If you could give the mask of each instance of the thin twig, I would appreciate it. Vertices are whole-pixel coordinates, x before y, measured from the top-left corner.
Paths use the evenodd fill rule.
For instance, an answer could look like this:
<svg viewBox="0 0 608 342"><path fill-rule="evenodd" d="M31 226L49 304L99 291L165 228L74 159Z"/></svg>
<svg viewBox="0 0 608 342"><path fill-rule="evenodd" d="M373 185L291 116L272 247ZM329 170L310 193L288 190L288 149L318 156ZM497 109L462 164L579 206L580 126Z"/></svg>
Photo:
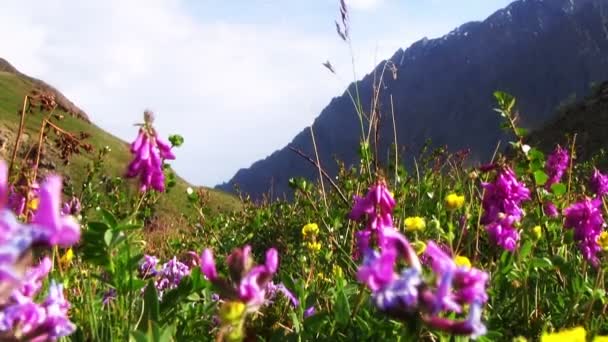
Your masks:
<svg viewBox="0 0 608 342"><path fill-rule="evenodd" d="M11 158L8 175L10 177L14 164L20 144L20 140L23 133L25 121L25 114L28 101L28 96L26 95L23 102L23 106L22 108L20 121L19 128L16 139L13 152Z"/></svg>
<svg viewBox="0 0 608 342"><path fill-rule="evenodd" d="M313 127L311 124L309 127L314 150L316 158L316 162L319 173L319 180L321 184L326 214L328 215L328 207L325 188L324 185L322 174L322 170L318 151L316 143L314 134Z"/></svg>
<svg viewBox="0 0 608 342"><path fill-rule="evenodd" d="M333 180L327 173L326 171L321 168L320 167L313 159L308 156L303 152L302 151L291 146L289 146L289 149L296 153L319 169L321 173L325 178L325 179L329 181L332 186L338 193L342 199L347 205L348 205L352 204L350 202L342 192L337 185Z"/></svg>

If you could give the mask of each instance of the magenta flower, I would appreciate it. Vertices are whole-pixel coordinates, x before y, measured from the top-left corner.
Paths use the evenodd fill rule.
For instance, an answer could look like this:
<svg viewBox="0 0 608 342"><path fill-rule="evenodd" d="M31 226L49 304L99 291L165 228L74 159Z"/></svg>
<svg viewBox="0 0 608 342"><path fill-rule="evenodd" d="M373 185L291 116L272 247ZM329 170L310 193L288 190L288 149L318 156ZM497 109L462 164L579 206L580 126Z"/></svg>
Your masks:
<svg viewBox="0 0 608 342"><path fill-rule="evenodd" d="M372 230L381 229L385 227L393 227L392 212L395 206L395 201L393 197L386 187L385 182L378 182L378 184L370 187L365 197L354 196L355 203L349 215L349 218L356 221L359 221L365 218L367 219L367 223L366 228Z"/></svg>
<svg viewBox="0 0 608 342"><path fill-rule="evenodd" d="M176 158L171 150L171 146L164 140L158 136L152 125L153 118L151 112L147 111L144 114L144 123L140 129L137 137L130 147L130 150L134 157L127 169L126 177L131 178L139 176L140 182L140 190L144 192L151 188L155 189L156 191L163 192L165 188L163 168L163 160L172 160Z"/></svg>
<svg viewBox="0 0 608 342"><path fill-rule="evenodd" d="M567 169L569 165L570 160L568 151L564 149L559 145L557 145L553 153L549 155L545 167L546 172L549 177L545 185L546 190L550 190L552 185L558 183Z"/></svg>
<svg viewBox="0 0 608 342"><path fill-rule="evenodd" d="M608 176L601 173L598 169L594 169L594 172L591 178L589 183L591 189L596 195L601 197L607 193L608 193Z"/></svg>
<svg viewBox="0 0 608 342"><path fill-rule="evenodd" d="M47 177L40 189L40 202L32 222L38 227L35 231L35 241L50 245L58 245L64 247L68 247L76 243L80 238L80 224L71 216L61 216L61 197L62 181L60 177L52 175Z"/></svg>
<svg viewBox="0 0 608 342"><path fill-rule="evenodd" d="M548 217L555 218L559 216L559 212L557 208L554 203L550 201L547 201L543 203L543 208L544 212Z"/></svg>
<svg viewBox="0 0 608 342"><path fill-rule="evenodd" d="M601 198L591 199L587 198L572 205L564 210L565 222L564 227L567 229L574 229L574 240L577 241L579 248L585 259L594 266L598 267L599 261L597 254L602 250L597 241L601 233L604 222L601 209L602 203Z"/></svg>
<svg viewBox="0 0 608 342"><path fill-rule="evenodd" d="M307 318L312 316L316 314L316 310L314 306L309 306L304 312L304 318Z"/></svg>
<svg viewBox="0 0 608 342"><path fill-rule="evenodd" d="M218 288L221 297L227 300L238 300L246 304L247 308L247 312L255 312L263 305L268 302L276 291L280 291L294 304L297 299L291 292L283 290L272 283L272 277L277 272L279 262L278 253L273 247L266 252L266 259L264 264L255 266L251 254L251 246L244 246L246 247L236 249L228 256L227 261L230 276L229 280L223 277L218 276L212 252L208 249L204 250L201 256L201 269L204 275Z"/></svg>
<svg viewBox="0 0 608 342"><path fill-rule="evenodd" d="M522 202L530 199L530 191L526 188L524 184L518 181L513 171L509 168L504 168L497 176L493 183L481 183L485 191L482 202L484 213L481 219L482 223L485 224L491 240L505 249L512 251L516 248L519 238L519 234L515 225L523 218L523 211L520 206Z"/></svg>

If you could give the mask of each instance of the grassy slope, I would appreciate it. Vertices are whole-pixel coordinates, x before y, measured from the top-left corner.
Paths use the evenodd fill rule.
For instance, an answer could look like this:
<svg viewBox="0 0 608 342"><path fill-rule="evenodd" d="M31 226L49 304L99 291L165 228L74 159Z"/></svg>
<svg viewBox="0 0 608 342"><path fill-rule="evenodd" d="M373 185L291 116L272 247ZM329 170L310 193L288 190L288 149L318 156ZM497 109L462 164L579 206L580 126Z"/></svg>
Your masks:
<svg viewBox="0 0 608 342"><path fill-rule="evenodd" d="M68 131L77 133L82 131L92 134L88 141L96 150L108 145L112 150L106 162L109 174L116 175L122 174L129 160L130 156L126 143L94 125L68 115L66 115L64 120L60 121L60 126ZM18 127L20 117L18 113L20 112L24 97L33 87L31 82L14 74L0 71L0 128L10 128L15 133ZM164 217L163 222L175 222L174 218L179 216L186 206L187 202L185 191L188 185L185 181L179 179L177 186L166 196L162 196L159 204ZM71 179L77 184L81 183L85 174L86 166L96 154L95 150L92 154L77 155L71 159L71 164L65 168L61 162L56 162L59 172L70 175ZM209 189L209 204L212 210L219 211L238 209L240 205L238 199L220 191ZM26 134L29 135L28 142L35 141L42 119L42 115L28 115L26 121ZM6 155L9 151L1 151ZM11 147L14 142L10 142Z"/></svg>

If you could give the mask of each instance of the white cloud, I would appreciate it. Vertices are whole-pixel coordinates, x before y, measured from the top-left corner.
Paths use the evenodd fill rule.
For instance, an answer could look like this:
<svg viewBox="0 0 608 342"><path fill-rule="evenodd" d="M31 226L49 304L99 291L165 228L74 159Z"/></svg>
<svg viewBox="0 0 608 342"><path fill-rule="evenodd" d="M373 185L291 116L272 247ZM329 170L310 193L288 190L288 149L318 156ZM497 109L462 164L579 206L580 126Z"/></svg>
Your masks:
<svg viewBox="0 0 608 342"><path fill-rule="evenodd" d="M352 9L355 10L363 11L375 9L377 7L384 1L382 0L346 0L347 6Z"/></svg>
<svg viewBox="0 0 608 342"><path fill-rule="evenodd" d="M185 136L186 144L178 151L177 170L192 182L213 185L229 179L238 168L245 167L284 145L315 118L331 97L343 92L345 82L336 80L321 65L328 57L340 69L349 70L348 52L335 36L304 33L292 27L272 26L258 26L218 21L201 22L187 14L179 0L157 0L86 2L60 0L52 2L16 1L8 4L0 14L0 31L12 33L4 38L0 53L23 72L42 79L58 87L62 92L85 110L98 125L127 140L132 139L134 134L132 123L140 121L143 110L148 107L157 112L157 127L164 134L179 133ZM374 60L360 57L361 70L369 71ZM351 80L347 71L344 78Z"/></svg>

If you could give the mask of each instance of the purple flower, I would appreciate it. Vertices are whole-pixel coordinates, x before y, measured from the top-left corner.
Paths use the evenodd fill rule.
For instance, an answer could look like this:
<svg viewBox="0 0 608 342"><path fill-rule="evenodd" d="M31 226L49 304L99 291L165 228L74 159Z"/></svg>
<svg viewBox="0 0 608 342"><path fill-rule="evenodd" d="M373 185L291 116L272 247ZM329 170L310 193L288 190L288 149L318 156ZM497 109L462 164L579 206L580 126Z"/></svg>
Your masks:
<svg viewBox="0 0 608 342"><path fill-rule="evenodd" d="M52 266L52 262L50 258L46 257L40 261L38 266L30 268L27 270L23 279L20 291L20 294L32 298L39 292L42 287L42 282L48 275L51 270Z"/></svg>
<svg viewBox="0 0 608 342"><path fill-rule="evenodd" d="M564 227L568 229L574 229L574 240L577 241L579 248L585 259L593 265L597 267L599 263L597 255L601 250L597 240L600 235L602 230L602 226L604 222L601 209L602 203L601 198L591 199L587 198L572 205L564 210L565 220Z"/></svg>
<svg viewBox="0 0 608 342"><path fill-rule="evenodd" d="M307 318L312 316L316 314L316 310L314 306L309 306L304 312L304 318Z"/></svg>
<svg viewBox="0 0 608 342"><path fill-rule="evenodd" d="M62 285L58 285L52 280L49 290L48 296L43 305L46 310L46 319L43 325L48 333L48 336L51 340L72 334L76 329L75 325L69 320L68 313L70 306L69 302L64 298Z"/></svg>
<svg viewBox="0 0 608 342"><path fill-rule="evenodd" d="M76 216L80 214L82 208L81 205L80 200L76 197L72 197L69 201L64 203L61 211L63 215L71 215Z"/></svg>
<svg viewBox="0 0 608 342"><path fill-rule="evenodd" d="M481 183L485 191L482 202L484 213L481 219L482 223L486 225L486 229L490 236L491 240L500 246L508 250L512 251L516 248L519 237L515 224L519 222L523 216L523 211L520 207L521 203L530 198L530 191L526 188L524 184L518 181L513 171L509 168L504 168L497 176L493 183Z"/></svg>
<svg viewBox="0 0 608 342"><path fill-rule="evenodd" d="M33 221L37 226L35 240L50 245L58 245L64 247L68 247L74 244L80 239L80 226L76 220L71 216L62 216L60 211L62 182L60 177L52 175L45 180L40 189L40 201L38 209L35 214Z"/></svg>
<svg viewBox="0 0 608 342"><path fill-rule="evenodd" d="M548 217L555 218L559 216L559 212L557 208L553 202L549 201L545 201L543 204L543 208L544 212Z"/></svg>
<svg viewBox="0 0 608 342"><path fill-rule="evenodd" d="M144 259L140 264L138 268L138 272L140 277L144 279L152 277L155 277L158 273L156 266L158 265L159 261L157 257L148 255L144 255Z"/></svg>
<svg viewBox="0 0 608 342"><path fill-rule="evenodd" d="M176 257L174 257L166 263L162 265L161 269L159 273L159 278L156 283L156 287L161 293L167 290L175 288L178 286L182 278L190 274L190 268L182 262L178 261Z"/></svg>
<svg viewBox="0 0 608 342"><path fill-rule="evenodd" d="M102 304L104 307L109 305L111 302L115 300L117 296L117 292L115 288L111 288L105 292L104 293L102 299Z"/></svg>
<svg viewBox="0 0 608 342"><path fill-rule="evenodd" d="M281 293L284 297L288 299L291 304L294 308L299 306L299 300L285 285L281 283L277 285L275 285L272 281L267 284L268 290L268 297L271 299L275 297L277 293Z"/></svg>
<svg viewBox="0 0 608 342"><path fill-rule="evenodd" d="M598 169L594 169L594 172L590 180L590 184L589 184L591 189L596 195L601 197L607 193L608 193L608 176L601 173Z"/></svg>
<svg viewBox="0 0 608 342"><path fill-rule="evenodd" d="M569 165L570 160L568 151L564 149L559 145L557 145L554 151L548 158L545 167L545 169L549 178L545 184L545 189L550 190L552 185L558 183L561 179L564 173L567 169Z"/></svg>
<svg viewBox="0 0 608 342"><path fill-rule="evenodd" d="M418 288L422 282L420 272L414 268L406 268L395 280L380 290L373 293L372 298L376 306L381 310L388 311L398 308L408 311L415 309L418 303Z"/></svg>
<svg viewBox="0 0 608 342"><path fill-rule="evenodd" d="M168 142L159 137L152 125L153 117L149 111L144 112L145 122L140 129L135 140L130 146L130 150L134 157L127 168L126 177L131 178L139 176L140 180L140 190L144 192L151 188L163 193L165 188L163 166L163 160L173 160L175 157Z"/></svg>
<svg viewBox="0 0 608 342"><path fill-rule="evenodd" d="M382 253L369 249L364 258L363 263L359 268L357 274L357 278L360 282L365 283L372 292L380 290L397 279L394 269L397 259L397 252L392 249L384 249Z"/></svg>

